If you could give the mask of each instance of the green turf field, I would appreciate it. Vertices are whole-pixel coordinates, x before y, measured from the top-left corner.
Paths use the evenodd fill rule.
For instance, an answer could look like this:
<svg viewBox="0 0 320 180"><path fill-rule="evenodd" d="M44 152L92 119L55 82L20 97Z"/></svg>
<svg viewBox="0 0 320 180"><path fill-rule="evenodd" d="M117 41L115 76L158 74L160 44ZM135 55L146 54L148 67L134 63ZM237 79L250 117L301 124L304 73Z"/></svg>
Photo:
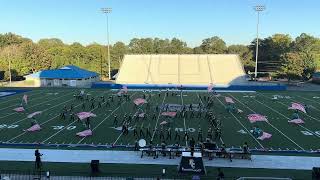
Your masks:
<svg viewBox="0 0 320 180"><path fill-rule="evenodd" d="M79 89L43 89L39 88L26 93L29 95L29 101L27 107L28 113L15 113L12 108L18 107L21 102L23 94L19 94L0 98L0 129L1 133L0 140L3 144L10 144L14 146L21 144L25 145L34 143L67 145L73 148L77 145L86 145L90 144L97 145L133 145L136 139L141 139L133 136L133 131L129 131L129 135L123 135L119 127L125 113L133 115L137 110L134 106L133 99L143 97L143 91L128 91L131 97L130 101L122 100L119 105L118 99L115 95L116 91L101 89L86 89L85 92L96 98L96 105L92 112L98 116L91 119L91 127L93 131L93 136L84 138L77 137L76 133L85 129L84 125L76 121L71 121L68 116L64 121L59 116L65 104L68 108L73 103L75 112L82 111L81 107L82 101L76 99L73 95L79 93ZM214 104L211 109L216 117L222 121L222 138L217 142L218 144L225 143L227 147L240 147L244 142L248 142L250 148L277 150L298 150L313 151L319 149L320 127L320 103L317 92L293 92L289 91L275 92L268 92L244 93L220 93L221 97L213 97ZM170 119L162 116L157 112L155 107L162 104L190 104L207 103L198 97L209 96L207 92L184 91L180 94L172 96L171 91L167 97L165 91L161 92L160 98L157 92L146 92L148 98L151 93L151 99L147 99L151 106L146 120L131 121L130 127L145 128L149 125L151 130L161 128L160 122L165 121L171 121L170 127L173 129L172 134L172 140L167 140L166 144L173 144L178 140L174 140L174 129L181 130L180 135L183 136L185 130L189 131L189 136L193 137L197 139L199 124L203 132L203 136L206 137L208 126L208 122L202 114L202 118L192 117ZM293 110L287 110L291 102L300 102L310 106L308 114L299 113L300 117L306 122L302 125L294 125L287 122L291 118ZM42 114L36 117L43 130L38 132L24 132L23 130L29 128L31 122L26 115L36 111L42 111ZM255 125L259 126L264 131L273 134L271 139L262 141L255 138L248 132ZM235 106L243 111L241 114L226 112L224 96L230 96L235 102ZM268 122L258 122L253 124L248 121L247 115L252 113L258 113L267 116ZM101 96L109 97L110 95L115 96L114 100L110 107L106 107L104 103L100 109L96 106ZM160 144L161 142L157 133L152 133L153 140L155 144ZM113 128L113 122L115 113L119 119L118 128ZM275 95L283 96L276 101L270 100ZM182 137L179 143L183 145L189 144ZM90 111L89 104L87 102L85 111ZM155 113L157 117L154 121L151 117ZM148 141L152 138L146 137L141 137ZM146 104L141 108L146 112Z"/></svg>

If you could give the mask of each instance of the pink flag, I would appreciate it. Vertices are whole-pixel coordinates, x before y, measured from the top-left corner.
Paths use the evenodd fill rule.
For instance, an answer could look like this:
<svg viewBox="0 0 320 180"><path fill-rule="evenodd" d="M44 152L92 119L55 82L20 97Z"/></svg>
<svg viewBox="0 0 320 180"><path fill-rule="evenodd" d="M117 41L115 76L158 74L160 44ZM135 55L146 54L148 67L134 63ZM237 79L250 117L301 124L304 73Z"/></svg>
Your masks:
<svg viewBox="0 0 320 180"><path fill-rule="evenodd" d="M213 89L212 91L213 87L213 84L210 84L207 89L208 92L213 92Z"/></svg>
<svg viewBox="0 0 320 180"><path fill-rule="evenodd" d="M129 92L128 91L128 90L127 86L123 85L125 86L122 86L122 91L125 93Z"/></svg>
<svg viewBox="0 0 320 180"><path fill-rule="evenodd" d="M232 103L233 104L234 103L233 99L229 97L225 97L225 101L228 103Z"/></svg>
<svg viewBox="0 0 320 180"><path fill-rule="evenodd" d="M265 132L263 132L262 136L258 137L257 139L261 140L270 139L272 136L273 135Z"/></svg>
<svg viewBox="0 0 320 180"><path fill-rule="evenodd" d="M299 110L305 113L306 113L306 111L303 105L299 103L293 103L290 105L292 106L287 109L292 109Z"/></svg>
<svg viewBox="0 0 320 180"><path fill-rule="evenodd" d="M33 117L42 113L42 111L39 111L32 113L27 116L27 118L33 118Z"/></svg>
<svg viewBox="0 0 320 180"><path fill-rule="evenodd" d="M36 124L34 125L26 130L26 131L31 132L40 131L41 129L41 128L39 124Z"/></svg>
<svg viewBox="0 0 320 180"><path fill-rule="evenodd" d="M23 100L25 103L26 105L28 101L28 96L25 94L24 93Z"/></svg>
<svg viewBox="0 0 320 180"><path fill-rule="evenodd" d="M178 112L162 112L161 115L164 116L175 117L177 113Z"/></svg>
<svg viewBox="0 0 320 180"><path fill-rule="evenodd" d="M162 125L164 125L168 123L167 121L163 121L159 124Z"/></svg>
<svg viewBox="0 0 320 180"><path fill-rule="evenodd" d="M85 119L89 117L96 117L96 115L90 112L79 112L81 113L77 113L77 115L81 121L82 120Z"/></svg>
<svg viewBox="0 0 320 180"><path fill-rule="evenodd" d="M21 112L25 111L24 107L18 107L14 109L13 110L17 112Z"/></svg>
<svg viewBox="0 0 320 180"><path fill-rule="evenodd" d="M87 129L89 130L85 130L77 133L75 134L80 137L84 137L91 136L93 134L92 131L93 130Z"/></svg>
<svg viewBox="0 0 320 180"><path fill-rule="evenodd" d="M145 113L140 113L138 116L138 117L143 118L145 115Z"/></svg>
<svg viewBox="0 0 320 180"><path fill-rule="evenodd" d="M258 114L249 114L248 117L249 121L252 123L259 121L267 121L266 117L262 115Z"/></svg>
<svg viewBox="0 0 320 180"><path fill-rule="evenodd" d="M304 121L301 119L295 119L287 121L290 123L297 124L304 124Z"/></svg>
<svg viewBox="0 0 320 180"><path fill-rule="evenodd" d="M148 102L144 99L142 98L138 98L134 100L134 104L139 105L147 103Z"/></svg>

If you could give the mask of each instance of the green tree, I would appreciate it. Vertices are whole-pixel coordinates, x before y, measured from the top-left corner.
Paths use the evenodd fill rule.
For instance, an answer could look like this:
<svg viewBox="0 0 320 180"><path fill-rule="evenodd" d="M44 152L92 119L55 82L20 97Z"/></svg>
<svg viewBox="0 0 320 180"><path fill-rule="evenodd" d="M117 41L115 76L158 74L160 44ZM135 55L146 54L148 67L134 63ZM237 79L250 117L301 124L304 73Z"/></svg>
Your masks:
<svg viewBox="0 0 320 180"><path fill-rule="evenodd" d="M120 63L123 58L126 53L127 55L128 50L127 46L122 42L116 42L111 49L110 54L111 54L111 58L113 66L115 69L119 69L121 63Z"/></svg>
<svg viewBox="0 0 320 180"><path fill-rule="evenodd" d="M288 78L289 81L293 79L300 79L302 76L304 68L303 65L303 61L299 53L289 52L291 53L286 53L282 55L281 54L281 59L282 63L280 68L280 72L278 72Z"/></svg>
<svg viewBox="0 0 320 180"><path fill-rule="evenodd" d="M168 54L170 53L171 43L169 39L163 39L155 38L154 41L154 46L155 54Z"/></svg>
<svg viewBox="0 0 320 180"><path fill-rule="evenodd" d="M30 39L24 38L18 35L11 33L7 33L5 34L0 34L0 48L11 45L17 45L28 42L33 42Z"/></svg>
<svg viewBox="0 0 320 180"><path fill-rule="evenodd" d="M298 52L300 53L304 63L304 69L303 78L305 79L309 79L314 72L320 65L320 41L319 39L304 33L301 34L301 35L296 38L293 44L293 51Z"/></svg>
<svg viewBox="0 0 320 180"><path fill-rule="evenodd" d="M45 51L46 50L37 44L31 43L25 43L22 45L23 51L23 60L24 58L27 62L28 61L30 69L32 72L36 72L42 70L50 69L51 68L52 60L52 56Z"/></svg>
<svg viewBox="0 0 320 180"><path fill-rule="evenodd" d="M220 38L217 36L213 36L215 37L208 38L203 40L201 45L200 46L200 47L204 53L211 54L222 54L226 52L227 51L227 47L225 42Z"/></svg>
<svg viewBox="0 0 320 180"><path fill-rule="evenodd" d="M187 43L179 39L175 38L174 38L170 41L170 45L169 52L171 54L184 54L192 52L192 49L190 49L187 47Z"/></svg>
<svg viewBox="0 0 320 180"><path fill-rule="evenodd" d="M281 55L286 54L284 53L290 52L292 43L292 40L290 36L286 34L275 34L270 37L263 39L259 40L259 48L258 61L259 65L258 67L258 71L269 72L274 72L278 71L280 66L281 66ZM256 55L256 39L254 39L251 43L250 48L253 53L254 58Z"/></svg>
<svg viewBox="0 0 320 180"><path fill-rule="evenodd" d="M255 65L255 61L253 61L253 54L251 50L246 46L242 45L230 45L228 48L228 54L238 54L241 59L243 64L246 71L254 71Z"/></svg>
<svg viewBox="0 0 320 180"><path fill-rule="evenodd" d="M55 47L64 46L64 45L63 41L57 38L52 38L48 39L40 39L38 42L38 44L42 47L46 49L54 48Z"/></svg>

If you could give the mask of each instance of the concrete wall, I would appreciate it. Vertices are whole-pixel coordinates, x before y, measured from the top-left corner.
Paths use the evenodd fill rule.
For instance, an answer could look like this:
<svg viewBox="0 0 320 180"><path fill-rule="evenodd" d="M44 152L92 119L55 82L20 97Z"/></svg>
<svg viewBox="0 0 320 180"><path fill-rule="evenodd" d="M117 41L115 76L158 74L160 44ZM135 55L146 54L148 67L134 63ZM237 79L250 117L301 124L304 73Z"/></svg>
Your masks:
<svg viewBox="0 0 320 180"><path fill-rule="evenodd" d="M126 55L121 66L116 83L121 84L166 84L199 85L207 85L211 83L218 85L224 85L237 84L245 82L245 73L239 57L236 55L226 55L221 55Z"/></svg>

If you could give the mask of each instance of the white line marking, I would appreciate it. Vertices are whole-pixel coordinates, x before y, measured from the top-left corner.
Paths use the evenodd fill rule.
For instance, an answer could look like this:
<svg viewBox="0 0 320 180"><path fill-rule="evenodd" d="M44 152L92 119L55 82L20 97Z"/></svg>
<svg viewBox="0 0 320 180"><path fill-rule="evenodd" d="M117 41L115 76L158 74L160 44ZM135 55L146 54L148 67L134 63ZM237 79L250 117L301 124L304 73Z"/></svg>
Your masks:
<svg viewBox="0 0 320 180"><path fill-rule="evenodd" d="M198 93L197 91L197 96L203 106L205 106L203 102ZM223 142L222 137L220 137L220 140L222 144L224 144L224 140ZM215 127L215 126L214 125L214 127Z"/></svg>
<svg viewBox="0 0 320 180"><path fill-rule="evenodd" d="M11 101L17 101L22 99L22 97L18 97L13 99L7 99L7 101L2 101L1 100L0 105L7 103ZM45 90L41 90L41 92L33 94L30 94L30 96L37 95L43 93L42 91L47 91ZM29 92L25 92L24 94L30 93L33 91L27 91ZM17 95L18 96L19 94L23 94L24 93L21 93L12 95L13 96ZM10 97L9 95L8 97Z"/></svg>
<svg viewBox="0 0 320 180"><path fill-rule="evenodd" d="M270 123L271 122L266 121L269 125L281 134L290 141L303 150L304 150L301 146L294 141L281 131ZM244 104L239 100L235 97L230 94L229 95L231 96L237 101L239 102L248 109L254 113L257 113L253 110L248 106Z"/></svg>
<svg viewBox="0 0 320 180"><path fill-rule="evenodd" d="M124 100L126 101L120 104L122 105L120 105L115 109L106 117L94 128L92 129L95 130L97 128L106 120L116 111L127 102L129 101ZM77 144L81 143L86 137L84 137L79 141L78 142ZM131 95L131 97L134 96L135 93ZM120 138L120 137L121 136L117 137ZM117 138L116 142L118 140Z"/></svg>
<svg viewBox="0 0 320 180"><path fill-rule="evenodd" d="M45 101L41 103L31 106L27 107L29 109L33 107L38 106L45 103L56 100L56 99L60 99L61 98L69 95L73 93L70 93L65 95L58 97L60 98L55 98L48 101ZM15 113L11 113L5 116L0 117L0 119L7 117L14 114L18 114L18 112L13 112Z"/></svg>
<svg viewBox="0 0 320 180"><path fill-rule="evenodd" d="M185 114L184 116L185 112L183 112L184 127L185 133L187 132L186 125ZM183 92L182 90L180 94L182 106L184 105L183 96ZM186 147L188 147L188 143L186 138L185 141L186 139Z"/></svg>
<svg viewBox="0 0 320 180"><path fill-rule="evenodd" d="M273 111L284 117L289 120L292 120L278 111L274 109L267 105L266 105L255 99L254 100L263 105L267 107ZM315 136L320 138L320 135L319 135L315 133L309 129L299 124L296 124L306 130L315 135ZM286 105L282 104L283 105L287 107Z"/></svg>
<svg viewBox="0 0 320 180"><path fill-rule="evenodd" d="M153 135L152 136L151 141L153 141L155 133L156 133L158 121L161 114L161 110L159 107L159 112L156 122L154 129ZM164 102L166 98L166 94L164 94L164 97L161 105L163 105Z"/></svg>
<svg viewBox="0 0 320 180"><path fill-rule="evenodd" d="M250 132L241 122L233 113L230 113L236 120L248 133L260 146L263 150L264 148L264 147L252 134L251 132L250 134ZM219 98L215 97L223 106L225 108L226 107L221 101Z"/></svg>

